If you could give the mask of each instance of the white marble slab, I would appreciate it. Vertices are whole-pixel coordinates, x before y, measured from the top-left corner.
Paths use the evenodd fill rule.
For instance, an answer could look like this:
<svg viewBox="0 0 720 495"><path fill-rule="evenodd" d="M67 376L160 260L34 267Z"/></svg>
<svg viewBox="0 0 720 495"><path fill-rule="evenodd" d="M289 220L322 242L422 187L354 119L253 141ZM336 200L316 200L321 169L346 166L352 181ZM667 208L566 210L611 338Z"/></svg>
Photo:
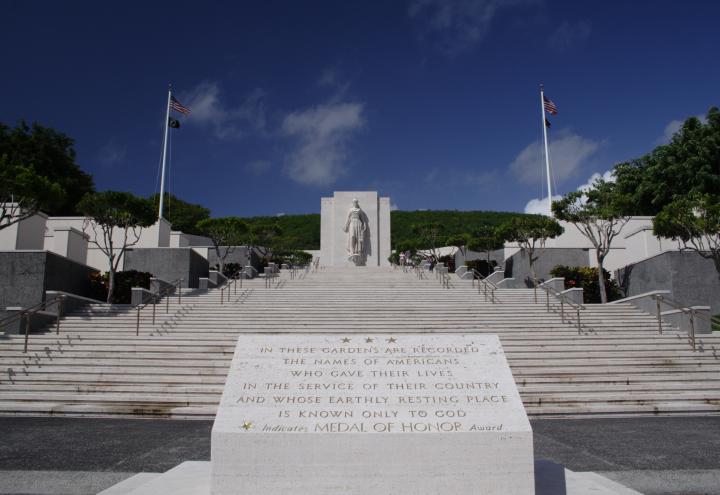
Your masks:
<svg viewBox="0 0 720 495"><path fill-rule="evenodd" d="M552 462L540 460L535 462L535 495L641 495L641 493L593 472L572 472ZM188 495L210 495L210 463L193 461L183 463L162 475L141 473L130 479L140 481L144 479L148 480L141 487L134 490L124 489L129 487L123 482L108 490L101 492L97 495L158 495L177 495L181 493ZM455 493L451 495L477 495L476 490L463 493ZM692 470L695 479L704 473ZM239 486L235 493L245 494ZM711 480L701 486L713 486ZM380 495L386 492L379 492L372 495ZM664 486L661 481L658 485Z"/></svg>
<svg viewBox="0 0 720 495"><path fill-rule="evenodd" d="M354 334L294 335L247 334L240 336L212 433L212 494L407 494L471 493L494 494L534 494L532 430L497 336L487 335L441 334L362 335Z"/></svg>

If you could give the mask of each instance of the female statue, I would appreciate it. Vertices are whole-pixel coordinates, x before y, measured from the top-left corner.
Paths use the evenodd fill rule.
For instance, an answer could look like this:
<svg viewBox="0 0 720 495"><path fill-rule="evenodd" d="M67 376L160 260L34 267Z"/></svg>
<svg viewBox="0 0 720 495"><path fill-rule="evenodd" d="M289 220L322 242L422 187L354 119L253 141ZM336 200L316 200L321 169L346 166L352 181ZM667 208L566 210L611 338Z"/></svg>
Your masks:
<svg viewBox="0 0 720 495"><path fill-rule="evenodd" d="M365 238L365 233L368 227L368 218L364 211L359 207L359 203L357 199L353 199L353 205L348 212L347 219L344 230L347 234L347 242L346 249L349 256L353 260L357 257L361 257L365 252L364 246Z"/></svg>

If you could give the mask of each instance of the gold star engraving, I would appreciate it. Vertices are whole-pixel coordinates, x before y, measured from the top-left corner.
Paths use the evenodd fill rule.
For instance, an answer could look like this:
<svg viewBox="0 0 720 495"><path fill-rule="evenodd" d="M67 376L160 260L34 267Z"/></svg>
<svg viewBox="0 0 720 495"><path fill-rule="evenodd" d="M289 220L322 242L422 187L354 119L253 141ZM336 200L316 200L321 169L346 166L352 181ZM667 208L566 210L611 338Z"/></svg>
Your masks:
<svg viewBox="0 0 720 495"><path fill-rule="evenodd" d="M242 428L247 431L253 428L253 426L252 422L248 421L246 421L242 424Z"/></svg>
<svg viewBox="0 0 720 495"><path fill-rule="evenodd" d="M348 343L352 340L350 338L346 337L342 339L342 342L344 343Z"/></svg>
<svg viewBox="0 0 720 495"><path fill-rule="evenodd" d="M392 337L391 337L387 339L387 342L390 343L394 343L398 340L396 338Z"/></svg>
<svg viewBox="0 0 720 495"><path fill-rule="evenodd" d="M374 339L370 337L369 337L367 338L366 339L366 343L373 343L374 341Z"/></svg>

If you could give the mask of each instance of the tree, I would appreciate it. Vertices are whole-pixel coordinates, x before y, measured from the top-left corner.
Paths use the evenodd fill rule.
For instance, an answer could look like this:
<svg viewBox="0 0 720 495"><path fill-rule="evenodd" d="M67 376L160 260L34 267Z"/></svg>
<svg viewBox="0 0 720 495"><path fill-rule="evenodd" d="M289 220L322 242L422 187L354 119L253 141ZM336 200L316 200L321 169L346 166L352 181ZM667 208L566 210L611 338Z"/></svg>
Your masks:
<svg viewBox="0 0 720 495"><path fill-rule="evenodd" d="M46 178L51 184L58 184L65 193L64 198L43 205L44 212L50 215L69 215L82 214L77 206L78 200L87 193L95 191L92 177L81 170L75 161L74 141L64 134L36 123L29 126L22 120L14 129L0 123L0 157L6 157L8 166L31 167L38 176Z"/></svg>
<svg viewBox="0 0 720 495"><path fill-rule="evenodd" d="M560 235L564 232L564 228L553 218L538 214L513 218L500 228L501 235L506 241L514 242L518 244L522 252L528 256L529 266L533 283L536 284L536 275L534 265L546 243L547 239L554 238Z"/></svg>
<svg viewBox="0 0 720 495"><path fill-rule="evenodd" d="M395 246L400 242L416 240L417 236L412 229L415 225L430 223L437 223L443 226L443 236L471 233L485 225L500 226L511 218L524 216L524 214L513 212L481 211L433 210L405 211L396 210L391 212L391 245Z"/></svg>
<svg viewBox="0 0 720 495"><path fill-rule="evenodd" d="M233 252L237 246L243 245L245 237L249 229L247 223L237 217L225 217L221 218L210 218L199 221L197 225L198 231L210 238L212 242L219 261L219 271L222 273L227 256Z"/></svg>
<svg viewBox="0 0 720 495"><path fill-rule="evenodd" d="M267 259L270 253L281 248L283 243L283 231L276 221L269 220L267 221L262 221L251 224L245 238L249 250L257 252L262 258Z"/></svg>
<svg viewBox="0 0 720 495"><path fill-rule="evenodd" d="M61 185L47 178L37 174L33 166L11 165L6 156L0 156L0 230L10 226L34 215L44 208L52 208L63 201L66 195Z"/></svg>
<svg viewBox="0 0 720 495"><path fill-rule="evenodd" d="M427 252L429 257L436 262L440 259L440 252L439 250L441 242L445 240L443 236L445 230L443 225L438 222L424 222L426 223L413 224L411 229L413 234L417 237L417 245L422 248L423 251Z"/></svg>
<svg viewBox="0 0 720 495"><path fill-rule="evenodd" d="M649 153L637 159L619 164L614 169L618 191L632 199L631 208L625 213L637 215L656 215L667 205L677 198L691 193L716 194L720 189L720 109L713 107L708 111L705 123L694 117L686 120L682 127L673 137L670 143L657 147Z"/></svg>
<svg viewBox="0 0 720 495"><path fill-rule="evenodd" d="M474 251L486 252L486 260L489 267L490 265L492 251L503 248L505 240L502 236L502 232L500 231L500 227L496 227L489 225L483 225L472 233L469 241L468 248Z"/></svg>
<svg viewBox="0 0 720 495"><path fill-rule="evenodd" d="M560 200L552 203L552 210L556 218L572 223L582 235L588 239L594 247L596 259L598 266L598 278L599 290L602 304L607 303L608 299L603 267L605 258L610 251L612 242L631 217L627 215L629 199L627 195L618 193L615 183L601 180L597 180L590 188L569 193Z"/></svg>
<svg viewBox="0 0 720 495"><path fill-rule="evenodd" d="M78 203L79 210L87 217L83 229L85 233L89 235L89 242L96 245L108 258L108 290L107 303L112 301L115 288L115 274L127 249L137 244L140 239L142 228L152 226L155 221L155 214L150 201L127 192L106 191L97 193L87 193Z"/></svg>
<svg viewBox="0 0 720 495"><path fill-rule="evenodd" d="M164 193L164 208L163 217L171 223L173 229L188 234L202 235L200 231L197 227L198 222L205 219L210 218L210 210L200 205L186 202L168 193ZM155 194L149 198L157 211L159 205L160 194Z"/></svg>
<svg viewBox="0 0 720 495"><path fill-rule="evenodd" d="M679 197L664 207L653 220L653 231L655 235L669 238L681 242L684 249L695 251L704 258L713 260L717 272L720 277L720 196L707 194L693 193L685 197Z"/></svg>
<svg viewBox="0 0 720 495"><path fill-rule="evenodd" d="M450 246L455 247L465 258L467 248L470 238L469 234L453 234L446 237L444 243L446 246Z"/></svg>

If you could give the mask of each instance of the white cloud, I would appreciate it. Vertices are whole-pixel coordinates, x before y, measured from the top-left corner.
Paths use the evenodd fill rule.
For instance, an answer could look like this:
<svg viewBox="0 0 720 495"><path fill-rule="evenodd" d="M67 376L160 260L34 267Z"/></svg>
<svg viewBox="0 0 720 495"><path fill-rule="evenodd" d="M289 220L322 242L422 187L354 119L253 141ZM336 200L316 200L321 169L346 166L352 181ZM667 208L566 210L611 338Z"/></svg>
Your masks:
<svg viewBox="0 0 720 495"><path fill-rule="evenodd" d="M616 178L612 169L601 174L599 173L593 173L586 183L576 188L580 191L586 191L590 189L594 184L598 180L602 180L606 182L615 182Z"/></svg>
<svg viewBox="0 0 720 495"><path fill-rule="evenodd" d="M217 83L205 81L199 84L189 92L182 95L182 102L192 110L187 120L188 124L207 126L213 129L214 134L220 139L231 138L241 138L253 132L264 133L267 125L265 109L263 99L266 94L264 90L258 88L249 93L241 105L235 107L229 106L221 102L221 89Z"/></svg>
<svg viewBox="0 0 720 495"><path fill-rule="evenodd" d="M275 214L276 217L282 217L286 215L286 213L284 212L280 212Z"/></svg>
<svg viewBox="0 0 720 495"><path fill-rule="evenodd" d="M672 139L675 133L681 130L684 123L684 120L671 120L666 126L664 130L663 134L656 142L656 144L665 144L669 143ZM707 118L701 114L694 116L705 124Z"/></svg>
<svg viewBox="0 0 720 495"><path fill-rule="evenodd" d="M255 160L246 164L245 170L254 174L259 175L263 174L267 172L271 169L271 163L266 160Z"/></svg>
<svg viewBox="0 0 720 495"><path fill-rule="evenodd" d="M556 137L550 140L549 147L552 174L559 183L576 176L583 162L590 158L601 146L600 142L585 138L571 132L559 132ZM543 180L544 156L543 146L539 140L530 144L518 154L514 161L510 165L510 170L522 183L536 184Z"/></svg>
<svg viewBox="0 0 720 495"><path fill-rule="evenodd" d="M684 121L678 120L673 120L669 123L668 123L664 130L662 137L659 138L657 142L664 144L670 142L674 134L679 131L682 127Z"/></svg>
<svg viewBox="0 0 720 495"><path fill-rule="evenodd" d="M336 70L331 68L326 68L328 69L323 70L317 83L320 86L335 86L338 81L338 75Z"/></svg>
<svg viewBox="0 0 720 495"><path fill-rule="evenodd" d="M532 0L411 0L408 12L410 17L416 21L420 39L431 43L440 51L449 56L455 56L470 49L482 41L489 31L493 19L500 9L521 4L536 3Z"/></svg>
<svg viewBox="0 0 720 495"><path fill-rule="evenodd" d="M585 21L581 21L576 23L571 23L564 20L550 36L548 40L548 45L555 50L559 52L566 51L576 46L584 41L590 36L591 30L591 24Z"/></svg>
<svg viewBox="0 0 720 495"><path fill-rule="evenodd" d="M331 184L347 172L347 142L366 124L363 114L364 104L355 102L353 103L330 103L291 113L285 116L282 123L282 133L296 140L294 148L286 158L285 173L293 180L301 184L322 186Z"/></svg>
<svg viewBox="0 0 720 495"><path fill-rule="evenodd" d="M525 205L524 212L528 213L549 215L550 213L548 198L547 197L540 199L532 199ZM615 182L614 170L610 170L601 174L596 172L592 174L588 180L577 188L576 190L585 191L591 188L596 181L600 179L609 182ZM554 195L552 198L553 201L560 200L563 195Z"/></svg>
<svg viewBox="0 0 720 495"><path fill-rule="evenodd" d="M111 168L121 163L125 160L127 153L127 147L123 145L119 145L113 141L106 143L100 150L99 153L99 164L104 168Z"/></svg>
<svg viewBox="0 0 720 495"><path fill-rule="evenodd" d="M540 199L531 199L526 205L524 209L524 213L533 214L542 214L548 216L550 215L550 210L548 201L547 197ZM560 195L552 196L552 200L555 201L560 199L563 197Z"/></svg>

